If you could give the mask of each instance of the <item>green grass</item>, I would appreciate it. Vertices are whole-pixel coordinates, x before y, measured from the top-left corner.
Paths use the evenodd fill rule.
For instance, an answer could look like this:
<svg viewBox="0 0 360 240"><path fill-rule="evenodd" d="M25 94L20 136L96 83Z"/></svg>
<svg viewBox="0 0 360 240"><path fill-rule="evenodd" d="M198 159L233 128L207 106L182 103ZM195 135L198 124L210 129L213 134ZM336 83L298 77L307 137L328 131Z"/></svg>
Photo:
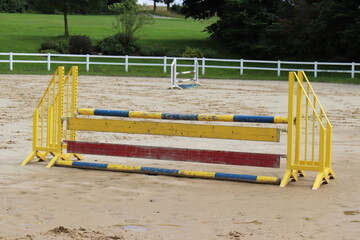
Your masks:
<svg viewBox="0 0 360 240"><path fill-rule="evenodd" d="M29 52L31 53L38 52L41 43L47 40L56 38L64 33L63 15L18 14L14 14L0 13L0 52ZM207 34L203 30L209 23L182 19L155 19L154 24L144 26L137 35L140 44L151 46L160 46L172 48L183 48L187 46L200 47L208 46L210 47L214 45ZM99 16L79 15L71 15L68 17L69 25L69 31L71 35L87 35L95 42L105 37L115 34L116 32L112 25L115 20L114 16L103 15Z"/></svg>
<svg viewBox="0 0 360 240"><path fill-rule="evenodd" d="M38 53L41 43L51 39L61 38L64 32L63 15L15 14L0 13L0 52L33 53ZM137 35L140 44L146 46L160 46L175 50L178 49L183 49L187 46L195 48L210 49L214 49L218 52L219 58L237 58L230 51L210 40L208 33L203 31L205 27L211 24L214 19L207 21L202 21L186 20L182 18L174 19L155 19L154 24L144 26ZM88 36L95 42L105 37L115 34L115 29L111 26L116 17L107 15L96 16L82 15L69 15L69 30L71 35L75 35L79 34ZM90 72L86 72L83 65L79 65L81 74L100 75L111 75L165 77L169 77L170 73L169 67L167 73L163 73L162 67L149 67L129 66L129 72L125 72L123 66L90 66ZM283 72L278 78L275 71L263 71L245 70L243 75L239 75L239 70L221 69L206 69L206 74L199 77L204 78L252 79L277 80L287 80L287 73ZM0 63L0 73L46 74L50 74L46 69L46 64L24 64L14 63L14 72L10 72L8 63ZM342 74L320 73L316 79L311 76L311 81L317 81L347 83L359 83L358 73L355 79L351 79L349 74ZM15 59L29 59L29 57L15 57ZM76 60L71 58L59 58L65 60ZM4 56L0 56L0 60L8 59ZM214 65L220 65L226 63L210 63ZM52 71L56 68L56 64L52 64ZM251 66L263 66L260 64L251 64ZM135 60L138 62L146 62L146 60ZM45 60L42 56L37 58ZM238 62L233 64L238 67Z"/></svg>

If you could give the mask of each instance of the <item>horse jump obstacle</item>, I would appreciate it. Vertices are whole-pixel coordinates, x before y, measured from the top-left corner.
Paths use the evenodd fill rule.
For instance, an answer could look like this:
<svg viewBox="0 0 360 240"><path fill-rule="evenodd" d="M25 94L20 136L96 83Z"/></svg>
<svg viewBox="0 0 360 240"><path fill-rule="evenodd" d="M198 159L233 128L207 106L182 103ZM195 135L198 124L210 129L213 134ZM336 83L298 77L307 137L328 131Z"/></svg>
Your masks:
<svg viewBox="0 0 360 240"><path fill-rule="evenodd" d="M209 172L129 166L113 164L90 163L79 161L69 161L73 157L79 160L83 158L81 154L89 154L181 161L266 167L278 168L280 164L280 158L286 156L287 160L286 171L280 185L284 187L291 181L298 181L298 176L304 176L304 171L314 171L318 174L312 189L318 189L322 183L329 183L335 176L331 166L331 139L332 127L311 86L303 72L289 74L289 94L288 117L196 114L181 114L93 109L77 109L77 67L72 67L65 78L63 68L59 66L33 115L33 150L21 165L26 165L35 158L46 161L48 153L53 156L47 167L55 165L59 166L110 170L119 171L219 179L277 184L281 181L275 177ZM199 149L169 148L119 144L84 142L76 141L76 132L81 131L92 131L175 136L245 140L276 142L280 142L280 128L271 128L180 123L175 123L176 120L189 121L256 122L278 124L287 124L287 155L275 154L247 153L220 151L214 151ZM90 115L120 117L120 120L116 119L81 118L82 115ZM134 118L153 119L161 121L140 121L128 120Z"/></svg>
<svg viewBox="0 0 360 240"><path fill-rule="evenodd" d="M179 86L178 83L193 82L194 85L196 85L200 86L198 72L199 67L198 66L198 62L196 58L194 61L194 70L192 71L177 72L177 59L175 58L172 63L171 66L171 70L170 89L178 88L176 89L183 89L183 87ZM177 79L177 75L183 75L185 74L194 74L193 77L194 78L186 79Z"/></svg>

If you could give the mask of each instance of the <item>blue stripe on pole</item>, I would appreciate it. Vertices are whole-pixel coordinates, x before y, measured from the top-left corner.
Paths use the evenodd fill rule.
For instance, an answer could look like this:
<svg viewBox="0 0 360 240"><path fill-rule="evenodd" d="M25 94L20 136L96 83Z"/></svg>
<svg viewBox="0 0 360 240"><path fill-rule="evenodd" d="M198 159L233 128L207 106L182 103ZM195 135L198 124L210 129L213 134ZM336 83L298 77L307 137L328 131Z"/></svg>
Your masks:
<svg viewBox="0 0 360 240"><path fill-rule="evenodd" d="M257 180L257 176L251 175L243 175L237 174L221 173L215 173L215 178L230 179L239 179L244 180L255 181Z"/></svg>
<svg viewBox="0 0 360 240"><path fill-rule="evenodd" d="M179 114L167 113L163 113L162 115L162 119L166 119L179 120L198 120L198 114Z"/></svg>
<svg viewBox="0 0 360 240"><path fill-rule="evenodd" d="M274 117L272 116L252 116L238 115L234 115L234 117L233 121L236 122L250 122L267 123L274 123Z"/></svg>
<svg viewBox="0 0 360 240"><path fill-rule="evenodd" d="M107 110L99 109L95 109L94 111L94 115L109 116L125 117L129 117L129 111L113 110Z"/></svg>
<svg viewBox="0 0 360 240"><path fill-rule="evenodd" d="M179 170L175 169L165 169L159 168L145 167L141 167L140 171L147 172L163 174L178 174Z"/></svg>
<svg viewBox="0 0 360 240"><path fill-rule="evenodd" d="M72 166L81 167L97 168L102 168L106 169L108 165L109 164L93 163L86 162L82 162L78 161L80 162L72 162Z"/></svg>

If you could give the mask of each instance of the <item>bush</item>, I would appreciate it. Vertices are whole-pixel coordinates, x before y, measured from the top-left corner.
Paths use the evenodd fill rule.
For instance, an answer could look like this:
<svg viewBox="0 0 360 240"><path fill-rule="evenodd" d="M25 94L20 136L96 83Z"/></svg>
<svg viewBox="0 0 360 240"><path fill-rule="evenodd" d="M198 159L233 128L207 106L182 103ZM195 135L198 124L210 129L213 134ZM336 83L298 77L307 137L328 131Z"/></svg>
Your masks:
<svg viewBox="0 0 360 240"><path fill-rule="evenodd" d="M76 36L71 36L69 40L69 52L73 54L90 54L92 50L91 41L89 37L84 35L74 35Z"/></svg>
<svg viewBox="0 0 360 240"><path fill-rule="evenodd" d="M169 50L167 54L168 57L181 57L184 51L183 49L171 49L173 50Z"/></svg>
<svg viewBox="0 0 360 240"><path fill-rule="evenodd" d="M46 53L54 54L58 54L60 53L55 50L51 49L46 49L44 50L40 50L40 53L45 53L48 54Z"/></svg>
<svg viewBox="0 0 360 240"><path fill-rule="evenodd" d="M68 53L68 41L66 40L51 40L43 43L41 43L40 52L56 52L61 54Z"/></svg>
<svg viewBox="0 0 360 240"><path fill-rule="evenodd" d="M183 52L182 57L183 57L196 58L194 57L200 58L204 57L204 55L201 51L200 49L196 48L186 47L185 51Z"/></svg>
<svg viewBox="0 0 360 240"><path fill-rule="evenodd" d="M169 51L167 48L163 47L158 47L143 46L145 47L141 47L140 54L143 56L167 56L167 55Z"/></svg>
<svg viewBox="0 0 360 240"><path fill-rule="evenodd" d="M217 56L217 52L215 50L211 49L204 49L202 52L204 57L209 58L216 58Z"/></svg>
<svg viewBox="0 0 360 240"><path fill-rule="evenodd" d="M97 51L103 54L110 55L131 55L133 54L140 49L138 45L136 43L135 39L127 39L123 34L119 33L112 36L100 40L96 47Z"/></svg>

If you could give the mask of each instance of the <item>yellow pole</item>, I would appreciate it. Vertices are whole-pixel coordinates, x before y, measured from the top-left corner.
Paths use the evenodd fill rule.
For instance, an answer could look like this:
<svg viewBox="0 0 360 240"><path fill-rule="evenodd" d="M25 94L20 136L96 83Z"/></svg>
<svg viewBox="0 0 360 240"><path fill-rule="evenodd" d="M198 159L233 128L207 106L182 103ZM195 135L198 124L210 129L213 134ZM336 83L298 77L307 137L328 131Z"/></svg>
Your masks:
<svg viewBox="0 0 360 240"><path fill-rule="evenodd" d="M297 81L298 81L297 88L297 95L296 114L296 131L295 150L295 163L297 166L300 162L301 155L301 140L302 120L302 90L301 86L303 82L303 77L302 72L299 71Z"/></svg>
<svg viewBox="0 0 360 240"><path fill-rule="evenodd" d="M293 176L293 172L292 168L293 162L293 136L294 120L293 122L294 116L294 91L295 73L293 72L289 72L288 93L288 114L287 145L287 160L286 171L280 185L280 187L285 187Z"/></svg>

